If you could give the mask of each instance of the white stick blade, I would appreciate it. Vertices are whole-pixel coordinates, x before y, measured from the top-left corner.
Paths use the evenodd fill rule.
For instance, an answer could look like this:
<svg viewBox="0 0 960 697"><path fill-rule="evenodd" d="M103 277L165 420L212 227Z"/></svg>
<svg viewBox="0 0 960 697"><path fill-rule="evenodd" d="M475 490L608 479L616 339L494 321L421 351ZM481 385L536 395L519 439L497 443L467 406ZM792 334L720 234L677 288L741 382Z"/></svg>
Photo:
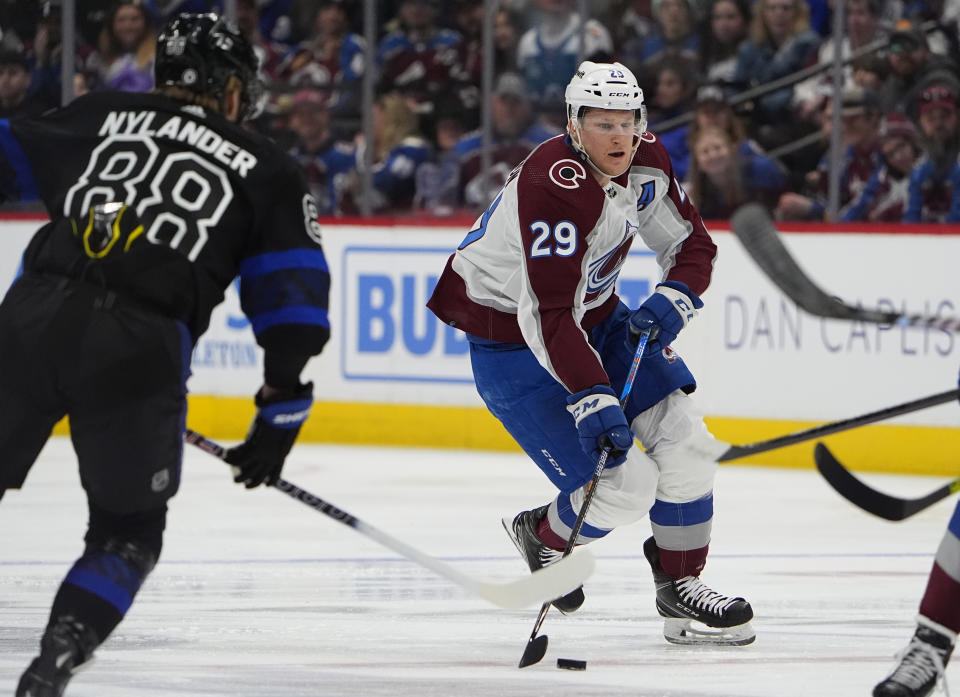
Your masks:
<svg viewBox="0 0 960 697"><path fill-rule="evenodd" d="M504 584L476 582L472 588L477 594L494 604L506 609L519 609L545 603L566 594L582 585L592 574L595 568L595 558L588 548L580 548L568 556L519 580Z"/></svg>

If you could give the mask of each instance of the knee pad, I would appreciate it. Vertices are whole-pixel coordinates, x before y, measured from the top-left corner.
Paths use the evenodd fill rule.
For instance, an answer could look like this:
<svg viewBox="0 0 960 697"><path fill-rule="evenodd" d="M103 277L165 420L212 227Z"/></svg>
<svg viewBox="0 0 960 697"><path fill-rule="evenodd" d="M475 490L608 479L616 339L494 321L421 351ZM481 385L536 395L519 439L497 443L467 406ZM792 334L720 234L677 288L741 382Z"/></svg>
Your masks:
<svg viewBox="0 0 960 697"><path fill-rule="evenodd" d="M656 463L659 470L659 478L657 498L666 501L689 501L697 499L712 491L717 467L717 458L726 450L726 445L717 440L707 429L701 414L686 394L676 391L654 407L638 416L634 421L634 428L647 448L647 453Z"/></svg>
<svg viewBox="0 0 960 697"><path fill-rule="evenodd" d="M611 530L618 526L631 523L644 517L653 505L657 489L658 475L657 464L636 445L628 451L627 460L618 466L604 471L584 522L596 528ZM586 486L570 494L571 503L576 510L580 509L586 493Z"/></svg>
<svg viewBox="0 0 960 697"><path fill-rule="evenodd" d="M118 514L112 513L91 503L89 526L84 539L86 544L85 553L104 552L115 555L137 570L141 578L145 578L154 567L161 553L166 517L166 506L132 514Z"/></svg>

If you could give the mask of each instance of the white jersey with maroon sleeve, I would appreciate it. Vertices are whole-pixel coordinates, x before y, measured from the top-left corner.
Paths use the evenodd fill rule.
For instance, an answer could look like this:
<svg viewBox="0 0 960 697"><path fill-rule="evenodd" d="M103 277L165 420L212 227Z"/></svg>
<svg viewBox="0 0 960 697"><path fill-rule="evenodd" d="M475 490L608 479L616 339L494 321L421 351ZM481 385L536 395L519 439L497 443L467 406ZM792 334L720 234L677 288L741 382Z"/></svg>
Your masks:
<svg viewBox="0 0 960 697"><path fill-rule="evenodd" d="M653 134L646 133L628 171L601 188L564 135L542 143L511 175L507 183L450 259L428 304L441 320L472 335L496 341L527 344L542 365L572 393L609 381L597 354L588 341L587 331L604 320L616 306L615 283L635 235L656 254L665 279L681 281L699 295L709 284L716 249L699 216L676 181L666 151Z"/></svg>

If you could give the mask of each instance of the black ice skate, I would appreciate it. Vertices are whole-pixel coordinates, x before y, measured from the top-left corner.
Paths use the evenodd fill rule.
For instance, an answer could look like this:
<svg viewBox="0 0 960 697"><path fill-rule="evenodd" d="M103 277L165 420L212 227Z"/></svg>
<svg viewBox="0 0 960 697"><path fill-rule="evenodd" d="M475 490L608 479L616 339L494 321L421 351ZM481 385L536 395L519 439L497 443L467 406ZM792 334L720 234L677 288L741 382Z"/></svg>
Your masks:
<svg viewBox="0 0 960 697"><path fill-rule="evenodd" d="M948 636L921 618L919 626L907 647L897 655L898 664L891 674L874 688L872 697L925 697L931 694L938 681L945 680L944 672L953 648L953 638Z"/></svg>
<svg viewBox="0 0 960 697"><path fill-rule="evenodd" d="M750 604L741 597L732 598L713 591L697 577L691 576L675 579L665 573L659 563L659 550L652 536L643 544L644 553L652 568L656 590L656 606L660 615L664 617L664 635L667 641L677 644L747 645L755 641L755 633L750 624L753 614Z"/></svg>
<svg viewBox="0 0 960 697"><path fill-rule="evenodd" d="M21 677L15 695L19 697L61 697L68 682L77 670L87 665L99 641L93 631L69 617L65 617L48 626L41 640L41 651L39 657L35 658Z"/></svg>
<svg viewBox="0 0 960 697"><path fill-rule="evenodd" d="M512 522L507 518L502 519L504 528L532 571L536 571L557 561L562 557L562 552L555 550L544 544L536 534L536 527L538 523L546 514L548 505L536 509L519 513ZM552 601L553 606L565 614L574 612L580 608L585 598L582 586Z"/></svg>

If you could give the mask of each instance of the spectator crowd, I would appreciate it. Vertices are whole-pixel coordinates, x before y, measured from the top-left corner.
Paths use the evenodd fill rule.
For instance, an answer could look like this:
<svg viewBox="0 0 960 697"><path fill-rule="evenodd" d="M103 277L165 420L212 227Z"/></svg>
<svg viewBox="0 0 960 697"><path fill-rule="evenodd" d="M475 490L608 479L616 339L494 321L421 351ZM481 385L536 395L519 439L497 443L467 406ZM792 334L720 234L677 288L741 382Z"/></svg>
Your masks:
<svg viewBox="0 0 960 697"><path fill-rule="evenodd" d="M960 0L845 0L841 101L833 105L833 3L826 0L499 0L492 38L494 74L489 151L481 134L484 3L477 0L377 0L377 44L369 48L363 36L363 3L359 0L236 0L237 24L257 50L267 91L261 115L248 125L280 143L301 164L325 216L355 215L367 210L391 216L479 213L516 165L539 143L565 131L564 87L581 60L620 61L635 72L645 92L651 130L669 150L676 174L706 220L724 220L742 203L758 200L782 220L825 220L827 213L830 135L835 111L839 107L843 147L839 220L875 222L960 222L960 128L957 111L960 98ZM159 28L179 12L220 11L217 0L77 0L73 95L101 89L153 90L154 39ZM0 119L37 114L60 103L62 66L60 0L0 0ZM366 71L375 73L372 142L367 144L362 127L362 86ZM366 179L373 181L373 196L363 194Z"/></svg>

